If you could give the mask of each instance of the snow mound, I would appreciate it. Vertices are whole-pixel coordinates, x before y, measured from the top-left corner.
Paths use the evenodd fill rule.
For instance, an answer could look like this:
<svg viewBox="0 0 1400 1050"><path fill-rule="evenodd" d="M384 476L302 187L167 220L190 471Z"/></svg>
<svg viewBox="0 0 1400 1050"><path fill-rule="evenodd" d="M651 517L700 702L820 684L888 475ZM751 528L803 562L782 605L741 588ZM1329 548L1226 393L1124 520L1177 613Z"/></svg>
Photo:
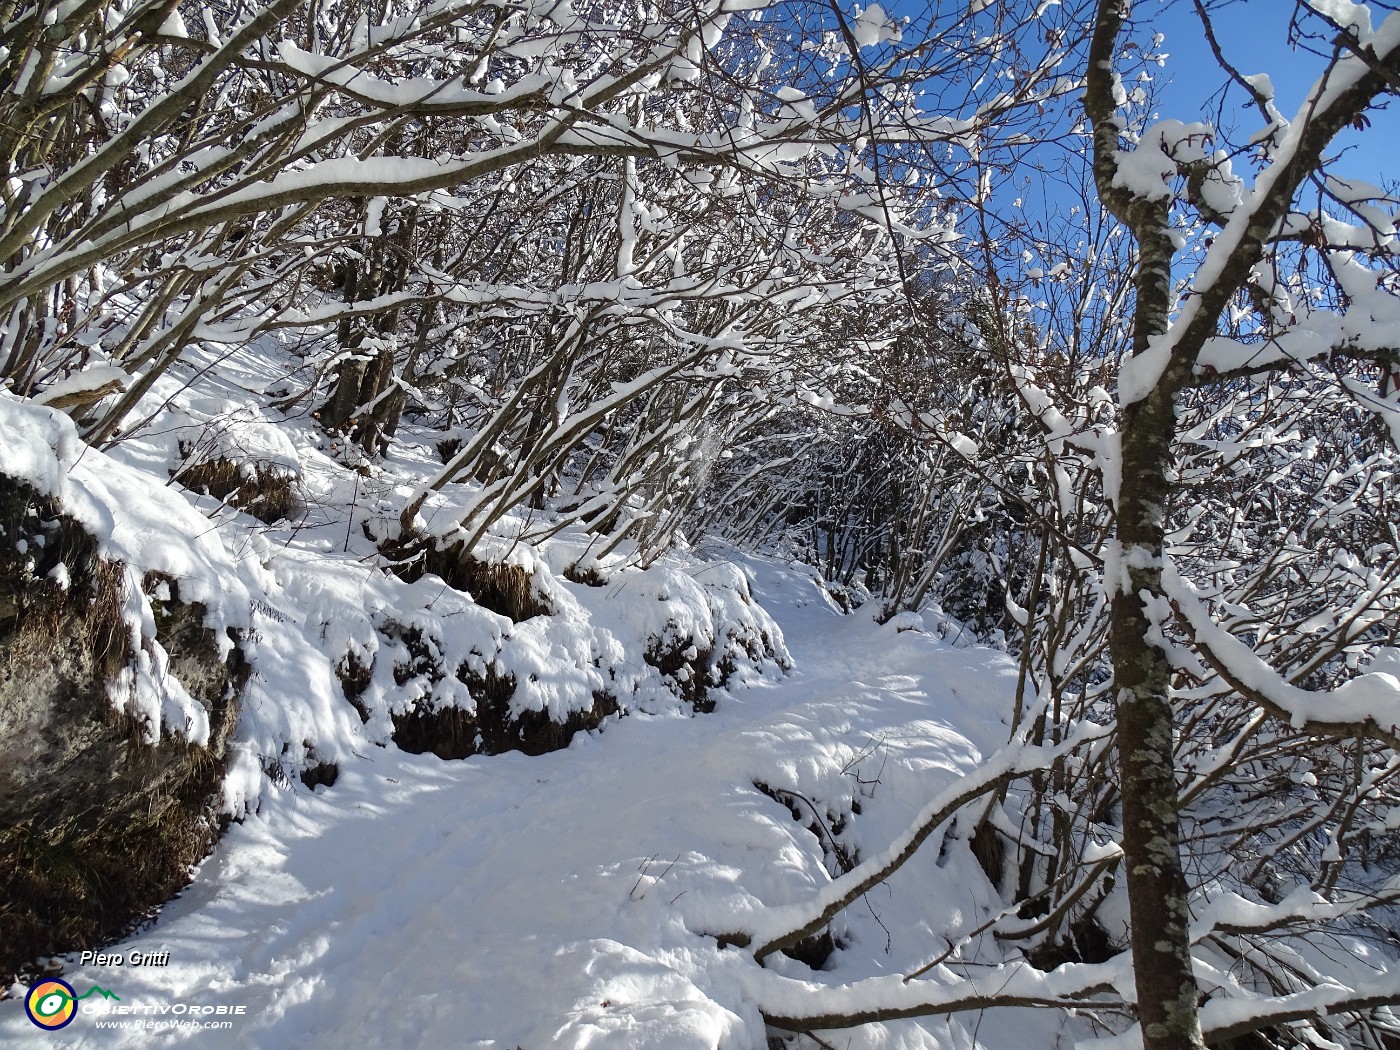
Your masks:
<svg viewBox="0 0 1400 1050"><path fill-rule="evenodd" d="M159 643L156 613L141 583L151 574L177 584L181 601L204 606L207 626L212 629L225 657L233 643L229 631L248 628L252 592L261 588L260 567L235 557L205 519L185 500L149 476L82 444L72 420L62 412L0 392L0 446L7 451L0 472L54 502L95 539L99 556L122 567L125 578L122 615L128 627L133 658L108 687L114 706L134 719L148 744L172 734L197 745L207 742L208 714L167 671L168 657Z"/></svg>

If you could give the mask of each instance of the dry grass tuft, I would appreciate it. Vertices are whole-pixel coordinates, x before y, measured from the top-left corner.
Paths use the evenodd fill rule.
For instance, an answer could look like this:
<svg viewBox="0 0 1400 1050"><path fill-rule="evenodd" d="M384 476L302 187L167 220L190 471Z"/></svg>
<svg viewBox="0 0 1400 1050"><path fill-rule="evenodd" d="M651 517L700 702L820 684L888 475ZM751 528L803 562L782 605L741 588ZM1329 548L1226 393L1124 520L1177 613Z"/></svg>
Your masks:
<svg viewBox="0 0 1400 1050"><path fill-rule="evenodd" d="M520 566L483 561L464 551L461 543L441 548L411 541L385 549L397 575L407 582L413 582L429 573L439 576L452 588L465 592L479 605L517 622L536 616L553 614L553 610L544 597L538 593L532 574Z"/></svg>
<svg viewBox="0 0 1400 1050"><path fill-rule="evenodd" d="M299 494L295 477L283 468L260 462L241 464L226 458L188 461L173 475L185 488L212 496L268 524L294 519L304 511L304 503Z"/></svg>

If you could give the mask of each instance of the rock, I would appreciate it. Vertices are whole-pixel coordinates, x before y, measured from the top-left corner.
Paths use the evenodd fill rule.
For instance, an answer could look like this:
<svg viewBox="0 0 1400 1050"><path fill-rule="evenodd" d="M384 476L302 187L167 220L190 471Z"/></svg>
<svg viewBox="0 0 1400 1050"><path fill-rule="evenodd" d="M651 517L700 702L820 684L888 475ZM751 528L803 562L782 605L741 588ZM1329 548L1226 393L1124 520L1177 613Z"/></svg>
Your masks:
<svg viewBox="0 0 1400 1050"><path fill-rule="evenodd" d="M159 644L169 656L168 670L208 712L208 746L194 746L164 730L155 744L143 743L141 728L111 702L108 684L132 656L132 634L122 614L123 590L133 579L126 567L100 558L95 541L50 498L0 475L0 984L43 956L101 944L126 932L187 883L192 865L209 851L221 828L213 810L236 717L236 701L245 673L237 644L226 659L198 604L180 602L176 581L150 574L142 582L155 616L157 638L140 640L143 646Z"/></svg>

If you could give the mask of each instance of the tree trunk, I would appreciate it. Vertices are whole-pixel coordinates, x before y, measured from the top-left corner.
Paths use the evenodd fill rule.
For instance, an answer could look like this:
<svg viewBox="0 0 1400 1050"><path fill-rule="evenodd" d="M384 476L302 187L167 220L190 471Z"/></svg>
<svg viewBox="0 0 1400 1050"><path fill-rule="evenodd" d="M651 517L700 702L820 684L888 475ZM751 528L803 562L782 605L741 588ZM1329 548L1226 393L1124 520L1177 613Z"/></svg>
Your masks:
<svg viewBox="0 0 1400 1050"><path fill-rule="evenodd" d="M1172 362L1146 398L1125 405L1121 424L1122 474L1117 509L1117 534L1122 558L1113 587L1110 630L1123 806L1123 837L1135 981L1144 1050L1201 1050L1203 1043L1197 1009L1197 990L1190 957L1188 889L1181 861L1173 739L1174 720L1170 689L1171 668L1166 652L1151 640L1166 601L1162 588L1162 564L1175 423L1176 362ZM1172 246L1164 234L1165 207L1159 224L1152 215L1138 226L1140 250L1134 340L1136 353L1143 353L1152 337L1167 331Z"/></svg>
<svg viewBox="0 0 1400 1050"><path fill-rule="evenodd" d="M318 414L322 427L328 431L341 432L347 428L357 406L366 363L358 358L358 349L364 335L363 327L351 318L340 320L337 331L337 338L340 348L354 356L340 362L336 367L334 387L328 400L320 409ZM344 301L352 304L362 297L362 287L368 279L363 260L351 260L346 263L347 270L343 286Z"/></svg>

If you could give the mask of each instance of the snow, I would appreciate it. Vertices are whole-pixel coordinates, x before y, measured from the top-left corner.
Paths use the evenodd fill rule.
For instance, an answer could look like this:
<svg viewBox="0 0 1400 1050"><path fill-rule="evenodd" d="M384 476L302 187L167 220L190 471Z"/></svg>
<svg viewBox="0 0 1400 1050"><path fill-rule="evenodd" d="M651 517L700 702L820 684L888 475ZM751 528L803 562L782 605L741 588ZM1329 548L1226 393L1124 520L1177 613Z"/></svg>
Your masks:
<svg viewBox="0 0 1400 1050"><path fill-rule="evenodd" d="M337 784L313 792L289 785L264 792L258 811L232 827L188 889L147 929L110 950L169 951L168 967L81 967L69 958L65 980L110 988L138 1010L180 1003L247 1008L230 1031L166 1030L161 1045L290 1047L311 1044L502 1048L737 1048L764 1045L756 1003L780 1004L786 979L770 987L702 932L713 919L804 898L830 882L817 841L787 810L753 788L756 781L801 791L824 806L864 805L852 824L858 841L872 847L891 838L933 789L973 770L1007 732L998 715L1014 686L1015 665L998 653L949 647L925 633L838 615L808 575L773 563L749 562L757 599L779 614L783 634L799 640L793 674L726 693L714 714L689 719L628 717L540 759L513 754L451 762L371 746L345 761ZM928 877L937 873L933 848L917 872L870 896L903 955L936 948L935 930L967 905L948 887L947 909L930 905ZM149 1031L98 1031L86 1016L51 1040L33 1031L17 1001L0 1002L0 1039L67 1047L147 1047ZM855 958L870 956L874 925L856 914L848 923ZM913 1046L933 1046L915 1025L893 1025ZM979 742L951 728L952 714Z"/></svg>
<svg viewBox="0 0 1400 1050"><path fill-rule="evenodd" d="M528 570L552 614L513 622L428 575L410 584L383 574L358 526L390 513L439 467L421 448L397 449L383 469L360 475L332 458L316 428L277 418L236 392L265 389L270 377L240 374L235 360L222 365L223 390L152 391L168 408L162 426L107 453L83 447L65 414L0 394L4 470L58 497L132 573L162 567L210 606L211 626L240 626L253 669L222 802L236 822L185 892L113 952L170 952L168 967L100 967L64 960L68 981L113 988L123 1009L244 1008L229 1031L162 1030L162 1044L277 1047L312 1045L735 1049L765 1046L764 1014L799 1018L829 1009L927 1010L937 1016L843 1031L840 1046L1012 1050L1088 1034L1063 1011L979 1011L985 990L1067 1005L1094 987L1133 995L1127 957L1039 972L1013 951L953 957L916 981L902 975L997 917L1016 920L952 829L941 825L906 866L834 917L841 946L821 972L774 954L761 969L748 951L719 947L716 934L746 934L757 944L806 922L889 862L948 801L1011 770L1041 767L1050 750L1007 744L1018 667L1004 654L940 642L936 613L905 613L879 625L865 612L840 616L809 570L764 558L677 551L643 570L604 558L593 563L606 585L574 584L563 574L588 551L588 538L566 532L536 549L510 531L488 537L483 554ZM628 710L560 752L533 759L513 754L448 762L400 753L390 741L394 714L474 703L456 678L401 673L411 628L446 666L496 664L520 681L514 705L565 716L606 685ZM305 523L254 528L247 517L166 483L180 447L193 441L211 453L277 463L297 478L313 511ZM1235 671L1292 712L1385 714L1400 690L1395 654L1380 652L1363 674L1332 694L1290 693L1251 666L1242 642L1208 632ZM161 731L201 740L200 707L164 680L156 624L133 581L126 615L143 647L125 687ZM1270 906L1210 885L1200 891L1192 933L1349 916L1365 898L1292 893ZM712 714L694 717L640 654L653 642L694 653L712 646L740 667ZM145 1047L152 1031L99 1029L87 1015L53 1039L34 1033L17 1001L0 1002L0 1038L63 1047ZM821 837L760 788L795 793L858 857L843 875ZM1051 441L1083 438L1044 391L1018 372L1018 390ZM359 714L346 701L335 667L349 653L375 665ZM1393 987L1396 975L1383 959L1362 959L1350 988ZM1220 1024L1271 1006L1251 990L1231 986ZM1165 565L1173 597L1209 631L1209 610ZM308 791L295 773L322 760L340 766L335 785ZM1109 558L1104 580L1114 587L1145 554L1133 549ZM1106 748L1104 728L1087 723L1059 750ZM424 513L452 521L466 494L450 486ZM1086 864L1114 864L1120 849L1106 834L1085 849ZM1225 982L1216 959L1201 955L1203 981ZM1025 727L1040 711L1032 689Z"/></svg>
<svg viewBox="0 0 1400 1050"><path fill-rule="evenodd" d="M166 654L157 641L153 612L138 583L143 575L153 571L178 581L183 602L201 602L207 610L206 623L227 646L226 629L247 626L251 590L259 586L260 567L236 558L199 512L176 492L152 482L151 476L81 444L73 421L59 411L0 392L0 446L6 450L0 471L53 498L96 538L100 555L127 566L124 613L136 659L120 680L109 685L113 705L131 715L142 728L143 738L151 744L170 731L194 743L204 743L208 732L207 714L165 670Z"/></svg>
<svg viewBox="0 0 1400 1050"><path fill-rule="evenodd" d="M1371 14L1365 4L1352 3L1348 0L1307 0L1307 6L1333 21L1341 28L1351 30L1364 42L1372 33Z"/></svg>
<svg viewBox="0 0 1400 1050"><path fill-rule="evenodd" d="M66 965L68 980L113 988L119 1006L171 1020L161 1009L244 1008L232 1031L98 1029L88 1016L52 1039L33 1031L17 1000L0 1002L0 1040L22 1037L37 1046L137 1046L152 1040L266 1048L325 1041L391 1046L742 1047L764 1045L761 1009L812 998L801 965L775 957L775 985L745 953L719 949L713 933L799 914L834 884L835 862L810 829L757 787L800 793L848 848L877 859L905 840L916 815L963 785L1005 741L1017 667L1005 655L939 642L937 618L910 613L880 625L867 612L842 617L808 570L768 560L672 553L645 569L595 559L604 587L572 583L562 573L588 551L588 537L565 532L540 549L494 534L482 554L527 569L552 613L513 623L428 575L410 584L383 574L359 525L390 513L438 468L423 449L407 448L364 476L335 461L316 426L277 418L252 397L280 378L276 365L195 348L221 363L217 378L188 389L174 376L158 381L147 398L164 409L161 424L105 453L83 446L66 414L0 393L4 470L55 496L128 571L127 615L137 656L119 693L142 706L150 732L204 740L203 709L164 674L164 650L140 577L157 568L207 606L209 627L239 629L253 673L245 689L221 805L236 821L188 888L152 925L110 950L171 953L168 967ZM401 754L390 741L394 713L474 702L453 676L401 675L411 628L445 666L495 663L521 683L512 704L565 716L605 685L628 711L560 752L533 759L515 753L450 762ZM1002 905L965 849L942 861L935 841L833 924L846 944L834 957L845 981L877 977L886 963L884 925L896 959L928 959ZM304 521L266 526L168 480L189 452L274 464L296 478L309 507ZM696 717L641 654L654 644L732 664L736 670L714 713ZM892 1022L851 1046L971 1044L957 1021ZM375 667L358 712L346 700L335 667L351 654ZM321 761L339 766L336 784L311 792L296 773ZM465 496L452 486L424 512L446 514Z"/></svg>
<svg viewBox="0 0 1400 1050"><path fill-rule="evenodd" d="M1180 166L1204 159L1208 155L1205 148L1215 133L1209 125L1168 119L1157 122L1144 131L1133 150L1117 152L1113 186L1127 189L1134 195L1147 200L1170 200L1173 195L1170 185Z"/></svg>
<svg viewBox="0 0 1400 1050"><path fill-rule="evenodd" d="M860 48L874 47L886 42L897 43L902 40L902 31L877 2L862 9L858 8L858 12L851 26L852 35Z"/></svg>
<svg viewBox="0 0 1400 1050"><path fill-rule="evenodd" d="M1189 622L1197 643L1223 664L1233 680L1263 696L1290 719L1294 727L1371 724L1393 733L1400 729L1400 677L1379 669L1363 673L1328 691L1309 691L1288 683L1256 653L1214 620L1195 589L1169 562L1163 569L1163 587L1182 616Z"/></svg>
<svg viewBox="0 0 1400 1050"><path fill-rule="evenodd" d="M1312 87L1292 123L1285 125L1277 144L1250 190L1233 183L1233 176L1216 190L1215 202L1229 205L1229 217L1210 245L1191 282L1191 293L1182 299L1179 312L1166 333L1153 337L1150 348L1123 363L1118 400L1125 406L1144 399L1162 377L1183 334L1191 328L1205 297L1202 293L1213 285L1247 234L1257 210L1292 165L1306 129L1369 69L1365 60L1349 55ZM1145 130L1135 150L1118 152L1114 183L1145 199L1168 201L1174 197L1170 184L1178 162L1204 159L1211 134L1210 126L1165 119ZM1314 7L1344 24L1356 26L1361 43L1371 45L1379 56L1388 54L1400 44L1400 14L1392 13L1372 32L1367 9L1344 0L1318 0Z"/></svg>
<svg viewBox="0 0 1400 1050"><path fill-rule="evenodd" d="M113 951L169 952L169 966L106 968L63 960L69 980L115 987L123 1009L167 1011L172 1003L243 1010L230 1032L161 1031L161 1043L267 1047L329 1045L746 1049L768 1045L762 1014L795 1019L840 1009L934 1014L842 1033L839 1046L1005 1050L1068 1044L1089 1033L1087 994L1134 997L1128 956L1042 971L973 931L1025 923L972 859L952 803L1079 749L1102 761L1109 730L1086 722L1055 747L1031 747L1005 723L1021 676L1006 655L940 641L938 612L839 616L810 571L770 558L679 548L641 568L618 556L591 557L595 538L567 530L533 547L523 513L492 522L471 553L525 570L548 613L515 621L430 574L408 582L387 572L371 536L410 504L429 536L460 536L475 511L514 494L462 483L405 431L383 462L354 462L354 451L268 406L272 381L194 344L181 363L206 380L161 379L129 418L160 422L108 452L84 447L59 405L136 377L101 363L50 382L32 402L0 392L0 469L56 497L126 572L123 613L133 654L109 694L143 726L143 740L208 741L206 713L171 676L144 576L166 574L227 646L236 631L251 668L220 806L236 822L183 894ZM307 162L211 199L185 192L133 220L134 228L333 191L369 196L362 233L383 237L390 197L503 171L549 142L574 153L646 146L670 169L712 156L760 172L791 174L829 157L799 125L837 120L826 91L780 85L733 128L635 127L623 104L541 120L529 135L503 121L527 99L575 96L573 75L549 62L586 24L566 2L535 11L562 32L525 37L512 21L494 47L535 71L485 83L485 67L445 81L373 75L393 66L393 28L362 23L351 46L375 58L364 66L277 44L285 68L363 102L472 114L494 145L459 158L357 158L326 149L347 118L328 118L296 146ZM662 317L686 298L721 293L797 315L838 289L791 279L825 249L790 245L767 277L690 274L677 240L665 285L651 288L652 244L676 232L627 159L616 218L616 278L545 289L445 280L447 301ZM1221 372L1385 347L1400 318L1364 252L1394 246L1393 203L1374 185L1328 183L1358 223L1330 217L1321 225L1346 308L1316 312L1271 288L1282 323L1266 344L1215 336L1193 364ZM1367 722L1400 728L1400 656L1383 651L1339 689L1314 693L1282 680L1171 567L1108 539L1098 602L1130 585L1128 568L1161 567L1171 599L1151 601L1157 640L1197 680L1211 675L1167 626L1178 614L1229 676L1301 727ZM1209 936L1349 917L1400 883L1323 896L1303 886L1267 904L1204 878L1191 903L1207 1025L1400 991L1393 962L1338 934L1345 960L1317 970L1349 981L1274 1000L1246 985ZM1116 185L1148 200L1171 201L1184 164L1209 163L1203 201L1227 221L1192 280L1204 290L1248 232L1253 210L1295 155L1307 107L1292 126L1277 116L1260 176L1248 191L1202 125L1160 120L1116 155ZM558 754L440 760L394 747L396 717L476 705L462 670L511 677L510 715L541 711L560 721L608 694L623 710ZM1078 514L1066 449L1093 455L1109 500L1120 488L1118 436L1093 422L1108 394L1094 387L1091 407L1066 405L1015 363L1010 376L1046 447L1063 518ZM215 498L184 490L176 467L216 459L289 478L308 502L306 520L263 527ZM557 434L581 433L682 366L661 366L604 383L591 403L562 395L551 402ZM718 944L720 934L762 945L824 918L839 904L832 926L840 944L823 970ZM96 1029L90 1016L53 1039L34 1033L14 999L0 1003L0 1037L39 1046L146 1046L152 1031ZM1175 326L1123 365L1117 393L1125 406L1150 395L1200 308L1187 294ZM909 237L952 239L951 228L909 229L851 160L849 184L816 182L810 193ZM267 317L231 313L193 328L192 339L240 349L265 326L312 326L336 319L335 301ZM643 656L655 650L734 669L710 714L696 715L680 695L692 668L664 675ZM741 355L768 350L738 322L669 334L736 378ZM763 4L719 2L666 75L698 78L730 12ZM1373 31L1367 8L1341 0L1311 3L1385 54L1400 36L1400 15ZM859 49L899 43L902 22L873 4L854 8L850 35ZM981 452L942 412L892 409L972 462ZM978 120L931 117L906 134L973 149ZM741 195L732 172L684 171L675 180L695 200ZM980 1009L988 989L1068 1007L1035 1015ZM1123 851L1097 824L1078 860L1109 869ZM855 411L827 389L794 381L792 400L836 414ZM1305 104L1322 109L1364 71L1352 57ZM1048 852L1015 824L1016 794L988 816L1006 837ZM1400 400L1351 388L1399 436ZM1093 620L1046 660L1058 672L1088 645ZM336 784L311 791L296 774L325 761L339 768ZM350 660L370 670L353 707L339 673ZM126 195L136 205L185 180L174 172ZM1046 261L1025 274L1034 283L1068 277L1071 263ZM1121 887L1099 914L1122 942ZM1347 842L1323 830L1321 860L1343 860ZM400 291L355 305L365 315L417 295ZM1030 683L1022 735L1045 709ZM887 880L877 879L928 833L924 847ZM1004 604L1019 623L1032 615L1007 592ZM1316 789L1319 776L1300 767L1291 783ZM172 12L160 32L183 37L184 22ZM1326 629L1334 618L1319 612L1298 630ZM256 131L269 135L289 109L269 114ZM223 144L199 154L201 163L227 160ZM1141 1044L1132 1029L1098 1045Z"/></svg>
<svg viewBox="0 0 1400 1050"><path fill-rule="evenodd" d="M178 11L172 8L158 29L159 35L185 39L189 36L186 24Z"/></svg>

